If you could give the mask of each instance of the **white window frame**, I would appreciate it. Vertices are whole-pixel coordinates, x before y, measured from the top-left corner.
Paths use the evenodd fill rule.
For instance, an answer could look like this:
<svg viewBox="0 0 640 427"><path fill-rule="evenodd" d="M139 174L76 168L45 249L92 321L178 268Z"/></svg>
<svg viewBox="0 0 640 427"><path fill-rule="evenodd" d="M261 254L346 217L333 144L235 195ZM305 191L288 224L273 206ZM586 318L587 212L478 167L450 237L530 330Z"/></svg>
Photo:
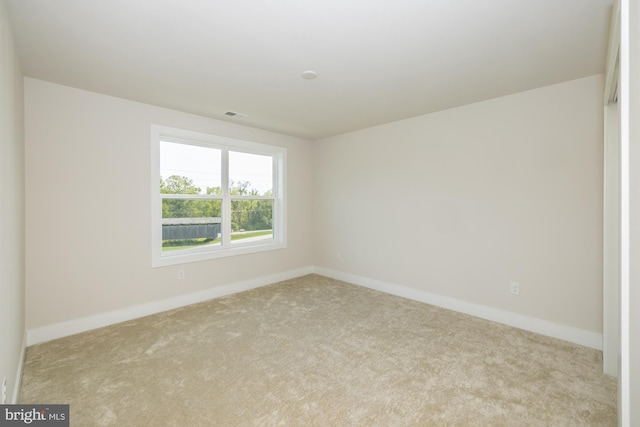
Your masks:
<svg viewBox="0 0 640 427"><path fill-rule="evenodd" d="M254 142L158 125L151 125L151 233L152 267L159 267L273 250L283 249L287 247L286 218L286 148ZM221 149L222 165L222 196L216 198L222 200L223 232L223 240L220 245L205 246L175 251L162 251L162 196L160 192L160 141L167 141ZM229 151L233 151L273 156L273 238L269 239L230 243L231 218L231 200L246 199L259 199L259 196L233 196L229 195L228 156Z"/></svg>

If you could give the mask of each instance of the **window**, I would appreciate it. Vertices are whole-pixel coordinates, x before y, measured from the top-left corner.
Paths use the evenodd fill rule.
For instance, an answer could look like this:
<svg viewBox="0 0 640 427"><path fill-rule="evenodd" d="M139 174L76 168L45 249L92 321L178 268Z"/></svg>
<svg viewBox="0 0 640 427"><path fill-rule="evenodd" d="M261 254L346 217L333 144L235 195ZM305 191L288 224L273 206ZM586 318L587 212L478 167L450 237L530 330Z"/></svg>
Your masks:
<svg viewBox="0 0 640 427"><path fill-rule="evenodd" d="M286 248L285 195L285 181L286 149L275 146L153 125L152 134L152 263L154 267L283 248Z"/></svg>

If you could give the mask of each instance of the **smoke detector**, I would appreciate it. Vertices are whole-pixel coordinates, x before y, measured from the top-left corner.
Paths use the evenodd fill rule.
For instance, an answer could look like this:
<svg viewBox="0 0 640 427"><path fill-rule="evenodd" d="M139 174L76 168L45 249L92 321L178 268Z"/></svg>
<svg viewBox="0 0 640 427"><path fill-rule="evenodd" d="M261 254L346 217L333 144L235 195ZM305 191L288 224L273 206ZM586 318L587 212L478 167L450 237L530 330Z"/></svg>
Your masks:
<svg viewBox="0 0 640 427"><path fill-rule="evenodd" d="M315 71L311 70L307 70L302 73L302 77L306 79L314 79L317 77L317 73Z"/></svg>

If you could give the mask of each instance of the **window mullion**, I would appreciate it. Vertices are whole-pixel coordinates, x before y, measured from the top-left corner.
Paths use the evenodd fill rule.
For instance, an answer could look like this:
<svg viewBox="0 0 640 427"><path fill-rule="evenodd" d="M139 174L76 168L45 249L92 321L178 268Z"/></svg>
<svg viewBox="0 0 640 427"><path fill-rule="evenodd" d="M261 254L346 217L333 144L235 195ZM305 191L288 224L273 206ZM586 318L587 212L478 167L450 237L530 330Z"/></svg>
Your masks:
<svg viewBox="0 0 640 427"><path fill-rule="evenodd" d="M278 164L280 160L278 155L274 155L272 158L272 195L273 199L272 212L272 225L273 235L274 239L279 239L281 232L281 225L278 220L280 213L280 202L279 204L280 196L280 187L279 183L280 177L278 173L279 169Z"/></svg>
<svg viewBox="0 0 640 427"><path fill-rule="evenodd" d="M222 163L221 168L222 196L223 194L222 211L222 246L225 247L229 246L231 242L231 202L230 193L229 170L229 150L226 148L222 148L221 159Z"/></svg>

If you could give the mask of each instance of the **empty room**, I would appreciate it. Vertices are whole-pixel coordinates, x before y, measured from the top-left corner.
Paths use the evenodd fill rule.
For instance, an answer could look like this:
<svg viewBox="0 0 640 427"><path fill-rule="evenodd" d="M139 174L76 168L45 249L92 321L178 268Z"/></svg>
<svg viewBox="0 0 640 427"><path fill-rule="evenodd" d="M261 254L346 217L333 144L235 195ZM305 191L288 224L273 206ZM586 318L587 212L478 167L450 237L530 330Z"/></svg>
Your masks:
<svg viewBox="0 0 640 427"><path fill-rule="evenodd" d="M0 339L1 425L144 426L640 426L640 119L640 10L640 0L337 1L71 0L0 0Z"/></svg>

